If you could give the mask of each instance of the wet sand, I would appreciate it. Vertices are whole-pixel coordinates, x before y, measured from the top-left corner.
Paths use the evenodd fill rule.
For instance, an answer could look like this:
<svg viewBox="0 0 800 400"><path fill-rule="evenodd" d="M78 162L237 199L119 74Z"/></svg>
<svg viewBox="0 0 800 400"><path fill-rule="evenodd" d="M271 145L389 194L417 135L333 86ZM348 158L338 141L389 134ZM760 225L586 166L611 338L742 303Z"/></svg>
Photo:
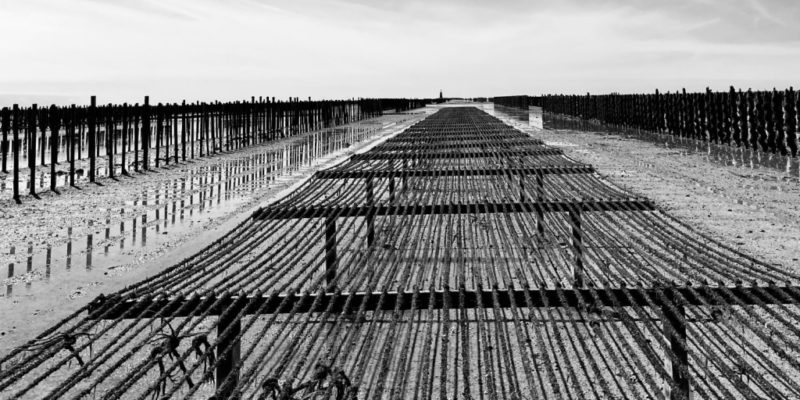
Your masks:
<svg viewBox="0 0 800 400"><path fill-rule="evenodd" d="M688 222L696 228L746 253L796 272L800 270L800 182L796 166L799 160L746 151L728 146L719 146L644 132L626 132L618 128L599 127L593 124L582 124L548 115L542 116L540 109L531 108L529 115L499 108L495 114L511 125L564 150L571 158L593 165L606 179L649 198L676 217Z"/></svg>
<svg viewBox="0 0 800 400"><path fill-rule="evenodd" d="M101 185L82 185L81 189L62 190L60 195L44 192L41 201L26 197L22 205L2 204L4 212L0 221L0 268L3 273L0 286L0 312L4 322L0 328L0 354L27 341L101 294L108 294L154 274L196 252L251 215L254 210L280 197L318 170L332 166L354 153L364 151L401 131L424 116L421 110L415 113L393 114L336 128L336 132L321 133L315 132L238 151L184 163L117 180L100 179Z"/></svg>
<svg viewBox="0 0 800 400"><path fill-rule="evenodd" d="M768 165L734 163L718 154L666 146L648 134L638 137L630 133L568 129L535 111L525 116L494 111L492 105L481 105L483 109L551 145L560 147L572 158L595 166L599 173L615 183L642 194L702 231L761 259L796 270L800 256L800 206L797 201L800 185L791 171ZM179 229L163 223L176 214L161 215L158 223L148 227L150 246L130 250L137 259L126 263L115 262L113 257L98 256L89 270L83 265L45 280L41 253L35 253L31 275L25 272L26 249L21 248L11 297L0 297L0 310L5 322L0 333L0 354L24 342L102 293L110 293L153 274L195 252L250 215L253 210L286 192L318 169L332 165L357 150L365 150L400 130L422 115L395 117L406 121L384 128L382 134L362 143L346 148L295 171L288 171L263 187L238 183L242 197L211 208L210 217ZM19 215L29 224L22 234L43 236L45 243L49 238L48 230L57 230L64 225L59 218L97 219L97 208L62 205L79 204L89 199L112 208L137 197L147 188L152 188L186 172L176 168L136 177L135 184L110 184L36 203L27 201ZM263 148L255 148L199 161L191 167L212 166L268 150ZM92 228L97 236L104 239L104 229L119 222L113 219L110 224L100 223ZM95 247L102 255L103 241L97 241ZM201 182L200 187L208 191L210 184ZM184 210L184 218L188 209L199 211L199 205ZM81 237L80 247L86 246L85 237ZM155 226L162 226L161 233L156 234ZM41 212L50 212L51 217L43 217ZM218 190L210 203L217 202ZM285 145L277 142L269 148Z"/></svg>

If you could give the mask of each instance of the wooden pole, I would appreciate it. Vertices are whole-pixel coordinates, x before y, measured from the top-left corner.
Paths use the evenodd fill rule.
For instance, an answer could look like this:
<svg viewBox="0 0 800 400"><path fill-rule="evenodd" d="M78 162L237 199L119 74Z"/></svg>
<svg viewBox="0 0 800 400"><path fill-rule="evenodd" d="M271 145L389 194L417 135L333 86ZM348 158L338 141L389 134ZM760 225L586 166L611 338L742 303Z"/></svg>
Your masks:
<svg viewBox="0 0 800 400"><path fill-rule="evenodd" d="M149 170L149 155L151 131L150 112L149 96L145 96L143 108L142 113L142 128L141 128L143 156L142 163L145 171Z"/></svg>
<svg viewBox="0 0 800 400"><path fill-rule="evenodd" d="M10 131L11 118L10 114L10 110L6 107L4 107L0 116L2 128L2 142L0 145L0 150L2 153L2 172L7 174L7 160L10 148L8 135Z"/></svg>
<svg viewBox="0 0 800 400"><path fill-rule="evenodd" d="M156 107L156 119L155 158L155 166L157 169L160 165L160 153L161 143L163 131L163 107L162 103L158 103Z"/></svg>
<svg viewBox="0 0 800 400"><path fill-rule="evenodd" d="M36 158L37 154L36 150L37 136L36 118L38 111L37 104L33 104L31 110L29 110L28 129L29 136L28 139L28 166L30 174L29 189L30 196L36 196L35 185L36 163Z"/></svg>
<svg viewBox="0 0 800 400"><path fill-rule="evenodd" d="M88 112L88 147L90 163L89 170L89 182L95 182L96 158L96 145L95 140L96 136L96 96L91 96L90 105Z"/></svg>
<svg viewBox="0 0 800 400"><path fill-rule="evenodd" d="M186 133L187 127L187 112L186 103L184 99L182 102L180 114L181 120L181 148L182 160L186 162L186 147L187 137ZM176 157L176 163L177 161L177 155Z"/></svg>
<svg viewBox="0 0 800 400"><path fill-rule="evenodd" d="M75 165L76 155L75 151L76 133L76 125L78 122L77 117L77 113L75 104L72 104L70 110L70 116L69 120L70 124L68 132L69 136L69 143L70 149L69 153L70 171L70 186L75 186Z"/></svg>
<svg viewBox="0 0 800 400"><path fill-rule="evenodd" d="M113 179L115 177L114 136L115 125L113 107L110 103L106 110L105 116L106 120L106 144L107 162L109 177Z"/></svg>
<svg viewBox="0 0 800 400"><path fill-rule="evenodd" d="M122 144L121 165L122 163L121 172L124 175L128 175L126 160L127 138L129 131L129 119L130 117L127 103L123 103L122 108L121 114L122 122Z"/></svg>
<svg viewBox="0 0 800 400"><path fill-rule="evenodd" d="M60 117L58 109L55 105L51 105L48 115L49 119L51 155L50 167L50 190L57 193L56 188L56 166L57 162L58 140L60 128Z"/></svg>
<svg viewBox="0 0 800 400"><path fill-rule="evenodd" d="M19 137L20 121L19 105L15 104L13 106L13 123L12 127L13 137L12 147L13 155L13 198L17 204L21 204L21 201L19 191L19 153L21 145Z"/></svg>

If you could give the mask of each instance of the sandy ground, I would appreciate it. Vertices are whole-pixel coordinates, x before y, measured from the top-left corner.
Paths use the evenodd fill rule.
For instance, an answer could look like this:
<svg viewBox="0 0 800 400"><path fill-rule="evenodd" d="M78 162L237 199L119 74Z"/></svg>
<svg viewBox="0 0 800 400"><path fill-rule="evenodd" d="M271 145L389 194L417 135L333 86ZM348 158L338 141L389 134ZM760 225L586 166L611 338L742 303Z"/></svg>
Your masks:
<svg viewBox="0 0 800 400"><path fill-rule="evenodd" d="M510 124L544 140L548 145L560 147L572 158L594 166L601 175L612 182L649 198L664 209L698 229L746 253L771 263L779 264L796 272L800 270L800 183L795 172L746 162L734 166L729 157L720 157L718 149L700 148L695 144L680 146L655 139L651 136L617 132L582 131L571 129L551 129L546 121L543 130L536 126L542 123L540 111L532 109L529 121L521 121L500 112L495 113Z"/></svg>
<svg viewBox="0 0 800 400"><path fill-rule="evenodd" d="M0 297L0 355L30 339L101 294L112 293L176 263L199 250L251 215L254 210L280 197L318 170L332 166L354 153L364 151L392 136L423 117L422 113L389 115L362 122L362 127L377 129L362 142L346 144L343 148L293 168L279 171L265 185L256 185L247 180L249 168L258 168L237 162L285 147L313 133L181 164L117 181L102 178L99 185L83 185L81 189L64 189L61 195L42 193L41 200L26 198L22 205L2 204L3 217L0 221L0 261L3 292ZM188 170L207 171L223 165L240 166L231 176L231 199L221 203L217 192L207 193L210 187L220 187L220 182L197 184L193 190L172 190L173 183L185 178ZM148 232L147 246L137 246L128 239L127 246L120 246L119 230L105 239L104 231L115 229L120 222L143 214L148 215ZM162 214L154 220L155 210L165 210L170 203L180 203L181 221L186 216L188 223L168 225L169 216ZM74 241L73 268L66 270L55 249L64 247L64 241ZM91 268L84 267L86 234L94 234L94 260ZM188 197L198 197L198 192L204 192L205 210L197 204L188 207ZM48 245L54 248L52 267L47 267L45 250ZM29 272L26 265L28 242L35 246ZM16 263L13 277L5 274L7 264ZM104 258L101 249L107 245L112 248L110 255ZM8 254L11 246L16 246L16 254ZM128 226L125 233L130 234L132 228ZM153 198L159 194L160 203ZM68 234L66 226L73 226Z"/></svg>
<svg viewBox="0 0 800 400"><path fill-rule="evenodd" d="M800 184L796 178L782 171L770 168L734 166L719 163L713 158L696 151L687 152L648 140L637 139L625 134L585 132L568 129L541 129L527 121L521 122L505 116L508 123L563 149L572 158L595 166L600 174L616 184L652 199L660 206L704 232L759 258L794 268L800 255L797 198ZM11 344L26 339L52 324L55 319L78 307L101 292L107 293L152 274L194 252L242 219L267 199L273 199L288 191L312 172L310 168L273 187L255 191L251 200L233 210L226 216L186 233L184 240L152 256L147 261L95 281L101 283L87 289L87 294L64 304L56 304L41 312L45 298L24 298L16 303L0 301L0 314L17 324L13 334L0 337L0 354ZM417 342L415 337L411 352L437 352L447 334L440 333L440 324L436 324L436 332L431 343ZM554 347L549 349L557 359L577 359L583 354L568 349ZM48 300L63 300L69 288L81 283L76 274L71 274L73 281L65 289L57 288ZM573 383L575 392L583 394L581 387L589 387L588 382ZM621 370L612 372L622 378L637 371ZM324 165L330 165L343 157L335 155ZM364 150L380 141L373 141L367 145L353 146ZM199 229L212 229L207 233L198 236ZM389 130L396 132L401 127L395 126ZM512 348L511 354L517 354L519 350ZM451 355L459 350L451 347ZM450 346L458 341L452 339Z"/></svg>

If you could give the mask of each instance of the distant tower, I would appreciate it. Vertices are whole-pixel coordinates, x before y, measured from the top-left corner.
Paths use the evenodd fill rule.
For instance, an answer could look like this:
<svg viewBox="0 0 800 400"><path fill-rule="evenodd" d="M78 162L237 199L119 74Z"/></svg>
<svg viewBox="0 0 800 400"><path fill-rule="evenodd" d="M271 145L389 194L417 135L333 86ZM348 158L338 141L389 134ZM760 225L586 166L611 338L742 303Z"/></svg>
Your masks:
<svg viewBox="0 0 800 400"><path fill-rule="evenodd" d="M440 90L439 99L442 100L443 100L443 96L441 88Z"/></svg>

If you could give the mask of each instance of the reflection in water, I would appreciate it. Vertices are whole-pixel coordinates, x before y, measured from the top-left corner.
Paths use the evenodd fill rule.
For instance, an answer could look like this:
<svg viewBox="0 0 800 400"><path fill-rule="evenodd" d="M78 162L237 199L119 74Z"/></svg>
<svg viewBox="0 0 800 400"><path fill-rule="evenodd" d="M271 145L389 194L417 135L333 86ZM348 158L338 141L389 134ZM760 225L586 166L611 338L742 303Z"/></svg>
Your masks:
<svg viewBox="0 0 800 400"><path fill-rule="evenodd" d="M8 266L8 274L9 282L7 285L6 297L12 297L13 285L10 280L14 275L14 262L10 262ZM15 248L16 247L12 246L9 253L11 256L15 255Z"/></svg>
<svg viewBox="0 0 800 400"><path fill-rule="evenodd" d="M90 270L92 266L92 253L93 243L92 245L93 238L93 234L88 234L87 236L86 257L86 270ZM91 220L90 222L90 227L91 225Z"/></svg>
<svg viewBox="0 0 800 400"><path fill-rule="evenodd" d="M68 227L68 240L66 246L66 268L68 271L71 267L72 255L72 227Z"/></svg>
<svg viewBox="0 0 800 400"><path fill-rule="evenodd" d="M304 167L310 166L319 158L372 137L383 129L383 125L366 122L357 126L331 129L310 134L305 137L291 139L281 146L269 145L261 152L248 150L238 158L222 161L217 164L194 166L190 163L185 164L185 175L162 183L156 187L144 190L139 197L128 201L119 210L119 225L111 217L117 210L104 210L104 233L101 240L96 240L95 220L88 219L85 253L85 269L72 271L71 274L86 274L86 280L96 279L95 274L135 261L136 257L134 250L141 243L141 248L167 242L167 234L186 232L195 225L226 214L248 199L254 191L275 185L280 176L292 174ZM81 242L81 238L73 238L73 227L67 227L64 241L53 246L47 245L37 248L31 244L28 248L28 273L33 273L43 266L45 282L57 279L59 270L53 266L64 265L66 271L71 270L73 258L73 241ZM6 281L8 298L12 295L13 288L21 279L17 277ZM15 261L8 263L8 278L13 278ZM104 251L95 256L92 249L101 245ZM30 288L33 276L24 279ZM127 213L125 207L134 207L135 212ZM11 258L15 258L15 248L11 247ZM158 204L154 210L147 207ZM151 231L162 234L153 236ZM126 240L130 244L125 251ZM76 250L79 258L82 250Z"/></svg>
<svg viewBox="0 0 800 400"><path fill-rule="evenodd" d="M30 273L32 272L33 262L33 243L29 241L28 248L28 253L26 267L26 273ZM31 282L30 284L30 279L26 279L26 288L30 288Z"/></svg>
<svg viewBox="0 0 800 400"><path fill-rule="evenodd" d="M51 268L52 250L51 246L48 244L46 249L45 272L45 278L48 283L51 275Z"/></svg>

